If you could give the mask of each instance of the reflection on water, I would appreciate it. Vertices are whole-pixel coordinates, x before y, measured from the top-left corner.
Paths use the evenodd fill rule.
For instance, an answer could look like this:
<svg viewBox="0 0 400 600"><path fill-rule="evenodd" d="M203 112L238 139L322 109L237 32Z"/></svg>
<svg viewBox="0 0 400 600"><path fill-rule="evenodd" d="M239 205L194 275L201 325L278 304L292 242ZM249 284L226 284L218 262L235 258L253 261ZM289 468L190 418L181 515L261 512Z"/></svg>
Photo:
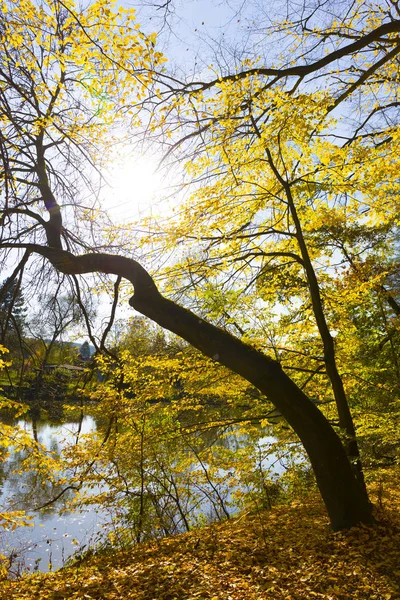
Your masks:
<svg viewBox="0 0 400 600"><path fill-rule="evenodd" d="M93 511L76 514L72 513L60 515L55 511L49 511L43 515L39 513L34 513L34 527L28 527L20 528L13 532L2 532L0 537L1 553L12 559L12 565L11 572L19 572L23 570L33 571L37 569L44 572L61 567L70 556L76 551L92 545L107 524L106 515L100 515Z"/></svg>
<svg viewBox="0 0 400 600"><path fill-rule="evenodd" d="M26 455L21 452L14 452L4 463L0 463L0 504L6 510L26 510L28 514L34 516L34 527L21 527L13 531L0 531L0 553L11 558L14 570L35 570L46 571L60 567L75 551L91 545L105 529L110 520L110 516L96 505L86 511L77 513L62 512L66 500L74 493L71 489L44 509L33 511L32 507L42 506L61 493L61 488L48 481L43 481L34 470L20 472L20 466ZM29 418L18 421L18 425L31 434L34 439L54 453L59 454L65 444L80 435L96 430L95 420L90 416L81 414L78 420L65 422L47 422L41 420L39 414L31 414Z"/></svg>
<svg viewBox="0 0 400 600"><path fill-rule="evenodd" d="M59 487L48 481L44 481L34 470L26 471L21 469L22 463L27 455L22 452L14 452L4 464L4 484L1 499L4 504L5 497L8 503L12 503L14 510L30 510L34 506L42 506L52 499L58 496L64 486ZM16 424L30 434L39 443L56 456L60 456L63 447L82 434L96 430L96 424L93 418L82 414L77 422L53 423L42 421L38 418L18 420ZM54 501L48 511L43 513L44 520L48 513L58 509L64 504L65 500L72 493L67 491L61 499Z"/></svg>
<svg viewBox="0 0 400 600"><path fill-rule="evenodd" d="M12 558L13 572L41 570L45 572L63 566L69 557L76 552L92 546L109 530L112 524L112 514L102 506L94 504L82 511L72 513L65 510L65 502L73 496L75 490L69 489L66 493L60 494L66 485L58 486L50 481L46 481L33 470L21 470L21 464L26 456L23 452L13 452L6 461L0 464L0 505L6 510L24 510L34 517L34 527L21 527L11 532L0 532L0 554ZM63 419L59 404L57 413L41 412L37 409L31 409L27 418L18 422L37 442L56 455L60 455L66 444L77 443L80 436L101 429L103 425L92 417L77 410L74 418ZM250 442L232 426L229 430L229 434L219 439L215 429L206 430L201 434L209 444L221 444L235 452ZM202 490L204 497L193 509L195 513L213 516L215 505L211 500L213 488L206 484ZM270 452L267 459L260 459L260 468L280 475L284 469L282 459L276 454ZM224 512L234 513L236 509L230 496L237 490L231 488L223 499ZM266 435L258 440L258 446L262 457L262 449L276 442L276 438ZM219 469L218 476L229 479L230 472ZM41 507L55 498L59 498L40 510L33 510L34 507ZM95 488L89 492L95 494L101 490ZM7 421L6 415L0 415L1 420Z"/></svg>

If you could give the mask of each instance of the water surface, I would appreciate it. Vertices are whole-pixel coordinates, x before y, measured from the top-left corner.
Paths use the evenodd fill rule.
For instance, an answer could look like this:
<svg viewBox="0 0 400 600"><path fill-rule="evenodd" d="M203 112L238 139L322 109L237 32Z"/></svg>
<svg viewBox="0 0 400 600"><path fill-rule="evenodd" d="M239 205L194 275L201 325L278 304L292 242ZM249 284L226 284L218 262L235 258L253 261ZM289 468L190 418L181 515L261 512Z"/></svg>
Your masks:
<svg viewBox="0 0 400 600"><path fill-rule="evenodd" d="M0 463L0 505L7 510L24 510L33 517L34 527L20 527L14 531L0 532L0 554L10 557L11 573L15 575L23 571L49 571L63 566L71 555L94 546L102 539L113 526L113 515L101 506L94 504L78 512L66 512L65 507L66 501L73 496L74 490L69 490L61 495L62 489L42 480L34 470L16 474L24 457L23 453L13 452L4 463ZM64 418L59 406L50 412L30 410L26 418L18 420L18 424L27 431L35 440L54 453L60 454L64 446L78 441L81 435L97 431L102 426L92 416L84 413L84 409L75 411L75 417ZM246 445L246 439L233 428L231 433L223 439L222 443L234 451ZM267 460L263 460L263 468L272 470L276 475L280 475L285 468L284 461L274 453L270 453ZM206 494L195 510L199 514L209 514L213 519L213 505L207 498L207 489ZM266 435L258 440L259 447L268 446L277 440L270 435ZM237 509L231 502L230 493L225 499L230 514L234 514ZM58 496L57 500L51 502L44 509L37 509ZM219 475L229 475L220 470ZM102 491L98 488L91 493Z"/></svg>

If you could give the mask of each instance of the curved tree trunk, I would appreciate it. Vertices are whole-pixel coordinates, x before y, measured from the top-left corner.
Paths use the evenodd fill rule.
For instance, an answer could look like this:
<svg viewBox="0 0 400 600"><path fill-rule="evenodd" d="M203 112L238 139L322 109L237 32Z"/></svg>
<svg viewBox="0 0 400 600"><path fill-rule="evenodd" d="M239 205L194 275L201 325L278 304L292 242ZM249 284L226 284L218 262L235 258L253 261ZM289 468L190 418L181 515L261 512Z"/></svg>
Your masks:
<svg viewBox="0 0 400 600"><path fill-rule="evenodd" d="M186 309L163 297L159 292L152 278L142 266L132 259L104 254L89 254L75 257L71 253L53 248L30 245L29 250L48 258L55 268L67 274L80 274L95 272L114 274L127 279L133 284L135 292L129 302L134 309L183 338L206 355L237 373L258 388L278 409L302 441L311 462L321 494L327 509L334 530L348 528L358 523L373 523L371 507L366 493L355 477L340 439L318 408L283 371L279 363L244 343L229 333L205 321Z"/></svg>

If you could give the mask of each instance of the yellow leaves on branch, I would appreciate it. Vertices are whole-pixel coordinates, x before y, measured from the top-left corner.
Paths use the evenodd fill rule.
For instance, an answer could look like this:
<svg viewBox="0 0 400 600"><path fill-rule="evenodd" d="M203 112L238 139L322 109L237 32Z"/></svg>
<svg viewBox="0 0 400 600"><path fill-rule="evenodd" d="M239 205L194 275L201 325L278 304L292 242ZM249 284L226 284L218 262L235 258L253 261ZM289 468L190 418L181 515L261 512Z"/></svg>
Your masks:
<svg viewBox="0 0 400 600"><path fill-rule="evenodd" d="M372 145L362 137L342 146L333 140L332 133L337 134L343 125L332 118L329 111L335 99L328 92L288 94L276 89L265 89L265 80L256 74L246 77L217 83L214 91L194 93L189 97L198 115L202 115L201 126L207 130L202 134L203 151L198 151L186 164L188 176L194 182L194 191L182 208L179 219L172 219L168 234L172 247L183 241L194 250L187 254L190 263L200 269L208 261L213 267L207 271L210 277L217 267L225 271L224 256L235 257L247 244L231 233L249 227L254 237L258 229L261 235L276 223L286 223L287 231L293 233L293 224L288 219L285 192L266 156L267 149L280 176L288 182L305 230L315 230L324 223L324 218L342 203L348 223L362 223L368 226L399 220L398 181L400 147L399 132L390 130L382 133L377 142L390 134L392 143ZM186 98L182 96L177 112L187 110ZM265 238L259 237L260 249L267 251ZM201 253L201 242L207 249L207 261ZM278 249L289 251L294 248L286 240L286 247Z"/></svg>
<svg viewBox="0 0 400 600"><path fill-rule="evenodd" d="M223 399L232 404L242 400L249 385L239 377L227 370L216 362L201 355L195 351L183 351L177 352L172 356L152 354L135 356L130 352L125 350L120 353L120 366L111 365L106 356L98 356L98 366L105 373L109 373L112 369L113 377L108 377L108 382L100 388L98 394L101 399L105 398L105 402L100 408L100 412L110 409L110 401L115 392L118 382L122 377L127 390L135 390L135 396L141 411L147 403L165 402L172 403L172 412L187 409L194 404L198 408L207 403L210 397ZM125 405L123 395L119 393L115 401L120 416L122 407L127 410L126 417L129 411L135 410L135 403L128 399ZM185 396L177 395L177 383L185 390ZM110 392L106 398L106 389ZM168 410L169 403L164 408Z"/></svg>
<svg viewBox="0 0 400 600"><path fill-rule="evenodd" d="M32 516L28 516L24 511L13 511L1 512L0 510L0 527L7 530L10 529L13 531L18 527L23 526L32 526L34 525Z"/></svg>
<svg viewBox="0 0 400 600"><path fill-rule="evenodd" d="M115 107L144 93L151 80L150 72L165 60L154 48L155 34L145 35L135 21L135 10L118 7L113 0L100 0L83 9L71 1L61 3L56 0L48 0L38 5L30 0L0 0L1 28L0 38L1 56L0 65L4 73L10 73L14 81L19 81L19 93L28 106L32 103L32 110L39 109L32 130L25 133L35 134L47 129L47 134L57 136L61 128L65 135L74 137L78 129L80 135L93 135L93 140L98 140L99 129L91 130L93 123L108 125L115 117ZM8 87L4 80L0 85Z"/></svg>
<svg viewBox="0 0 400 600"><path fill-rule="evenodd" d="M7 354L9 351L7 348L1 345L0 346L0 372L4 367L12 365L11 364L11 362L9 361L4 360L3 355Z"/></svg>

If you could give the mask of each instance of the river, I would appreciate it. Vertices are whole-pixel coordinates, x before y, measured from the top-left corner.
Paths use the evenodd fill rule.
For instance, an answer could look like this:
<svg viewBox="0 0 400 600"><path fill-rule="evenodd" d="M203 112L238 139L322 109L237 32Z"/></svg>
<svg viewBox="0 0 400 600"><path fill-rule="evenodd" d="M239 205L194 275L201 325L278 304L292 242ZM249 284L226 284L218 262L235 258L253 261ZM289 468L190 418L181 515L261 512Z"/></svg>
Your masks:
<svg viewBox="0 0 400 600"><path fill-rule="evenodd" d="M24 457L19 453L13 452L6 461L0 464L0 505L3 510L26 510L33 518L33 527L19 527L13 531L0 530L0 554L6 556L9 563L11 576L16 576L26 571L33 572L38 570L44 572L62 567L71 556L95 546L113 526L114 515L103 507L95 504L77 512L65 512L65 501L73 492L68 492L42 510L33 510L33 507L42 506L59 494L59 490L47 482L40 481L35 472L29 471L16 474ZM24 418L19 420L17 424L48 449L60 454L64 445L79 436L96 431L100 424L90 415L82 412L73 418L64 418L61 411L51 416L45 411L33 411ZM285 467L284 461L272 452L268 459L276 474L282 473ZM236 439L234 432L223 442L243 447L243 440ZM211 513L206 495L196 510ZM268 434L259 440L259 444L265 445L273 443L277 440ZM228 509L231 514L235 512L235 507ZM99 490L93 489L92 494Z"/></svg>

